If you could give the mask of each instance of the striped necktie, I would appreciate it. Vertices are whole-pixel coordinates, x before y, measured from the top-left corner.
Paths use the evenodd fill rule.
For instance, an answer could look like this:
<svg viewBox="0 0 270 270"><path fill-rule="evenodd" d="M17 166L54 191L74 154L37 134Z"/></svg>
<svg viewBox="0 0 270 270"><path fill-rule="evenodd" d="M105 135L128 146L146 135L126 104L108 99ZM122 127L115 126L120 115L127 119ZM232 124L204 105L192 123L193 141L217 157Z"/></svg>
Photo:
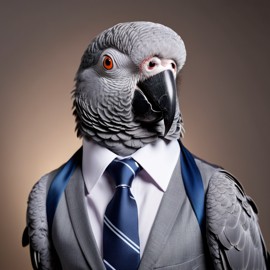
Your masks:
<svg viewBox="0 0 270 270"><path fill-rule="evenodd" d="M138 214L136 202L130 191L131 184L134 178L140 169L139 165L131 158L120 160L116 159L108 166L107 171L114 180L116 185L116 190L114 196L107 206L104 217L103 240L103 260L107 270L137 270L140 262L140 253L138 227Z"/></svg>

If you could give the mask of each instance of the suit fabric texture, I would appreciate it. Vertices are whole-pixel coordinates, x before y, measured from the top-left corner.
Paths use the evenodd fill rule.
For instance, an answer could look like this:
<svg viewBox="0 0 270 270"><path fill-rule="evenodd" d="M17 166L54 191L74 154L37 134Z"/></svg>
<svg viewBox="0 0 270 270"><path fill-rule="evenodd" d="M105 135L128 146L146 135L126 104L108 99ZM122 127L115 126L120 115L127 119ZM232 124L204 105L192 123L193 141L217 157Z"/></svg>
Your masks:
<svg viewBox="0 0 270 270"><path fill-rule="evenodd" d="M189 269L209 269L206 264L207 263L201 231L197 220L185 190L182 179L179 159L172 175L168 188L163 197L155 220L147 242L146 247L141 259L139 270L154 269L182 270ZM81 163L76 168L60 200L53 220L51 236L54 248L60 263L63 270L77 270L82 269L105 270L105 268L93 235L88 217L85 198L86 191L81 169ZM211 176L218 169L198 159L195 159L203 180L205 193ZM53 179L56 172L47 175L48 187Z"/></svg>

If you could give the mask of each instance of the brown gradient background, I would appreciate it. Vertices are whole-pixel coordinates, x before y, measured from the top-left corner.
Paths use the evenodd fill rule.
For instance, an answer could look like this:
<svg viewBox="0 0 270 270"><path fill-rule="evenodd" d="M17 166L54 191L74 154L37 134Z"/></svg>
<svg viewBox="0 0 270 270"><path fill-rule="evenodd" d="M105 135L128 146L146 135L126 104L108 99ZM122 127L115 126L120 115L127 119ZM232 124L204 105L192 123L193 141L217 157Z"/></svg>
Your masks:
<svg viewBox="0 0 270 270"><path fill-rule="evenodd" d="M0 26L1 50L0 54L1 98L1 172L1 190L0 203L1 215L0 230L1 236L0 269L30 269L28 250L21 247L21 235L25 225L26 201L31 188L41 175L55 168L68 159L81 143L76 137L74 131L74 121L71 110L70 92L73 88L73 78L79 64L80 58L88 43L96 34L118 22L136 20L147 20L159 22L171 27L183 37L187 48L187 62L183 72L180 92L181 108L184 118L186 132L184 142L190 150L208 161L222 165L240 179L247 193L255 200L260 211L260 222L268 247L270 247L269 192L269 158L270 142L269 106L270 24L270 1L231 0L223 1L110 1L58 1L1 1Z"/></svg>

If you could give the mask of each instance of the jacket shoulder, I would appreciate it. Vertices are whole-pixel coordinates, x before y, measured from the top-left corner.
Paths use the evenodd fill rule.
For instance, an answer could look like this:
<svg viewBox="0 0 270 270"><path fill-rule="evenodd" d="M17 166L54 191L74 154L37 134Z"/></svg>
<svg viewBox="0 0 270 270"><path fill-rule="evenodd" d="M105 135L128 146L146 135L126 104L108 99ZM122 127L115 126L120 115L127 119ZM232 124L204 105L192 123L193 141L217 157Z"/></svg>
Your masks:
<svg viewBox="0 0 270 270"><path fill-rule="evenodd" d="M209 182L213 175L223 169L219 166L208 162L202 159L195 156L194 157L195 161L198 168L200 172L203 182L205 192L208 188Z"/></svg>

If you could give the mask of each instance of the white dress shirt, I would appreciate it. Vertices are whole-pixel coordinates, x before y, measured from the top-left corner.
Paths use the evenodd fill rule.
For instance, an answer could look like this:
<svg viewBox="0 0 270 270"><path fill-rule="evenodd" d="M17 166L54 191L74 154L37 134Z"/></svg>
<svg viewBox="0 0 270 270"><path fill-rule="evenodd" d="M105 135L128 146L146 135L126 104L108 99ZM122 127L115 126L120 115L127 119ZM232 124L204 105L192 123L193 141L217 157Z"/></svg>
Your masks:
<svg viewBox="0 0 270 270"><path fill-rule="evenodd" d="M178 160L180 153L179 143L175 140L169 142L159 139L154 144L149 144L135 152L131 157L139 163L143 168L134 179L132 183L131 191L136 201L138 209L140 248L141 257L143 253L148 237L153 224L163 195L167 188L174 169ZM109 150L91 141L83 140L83 150L82 171L87 191L86 197L88 214L93 233L102 257L103 244L102 246L103 224L103 218L106 208L114 193L115 189L115 185L110 179L105 172L108 165L116 158L123 159Z"/></svg>

